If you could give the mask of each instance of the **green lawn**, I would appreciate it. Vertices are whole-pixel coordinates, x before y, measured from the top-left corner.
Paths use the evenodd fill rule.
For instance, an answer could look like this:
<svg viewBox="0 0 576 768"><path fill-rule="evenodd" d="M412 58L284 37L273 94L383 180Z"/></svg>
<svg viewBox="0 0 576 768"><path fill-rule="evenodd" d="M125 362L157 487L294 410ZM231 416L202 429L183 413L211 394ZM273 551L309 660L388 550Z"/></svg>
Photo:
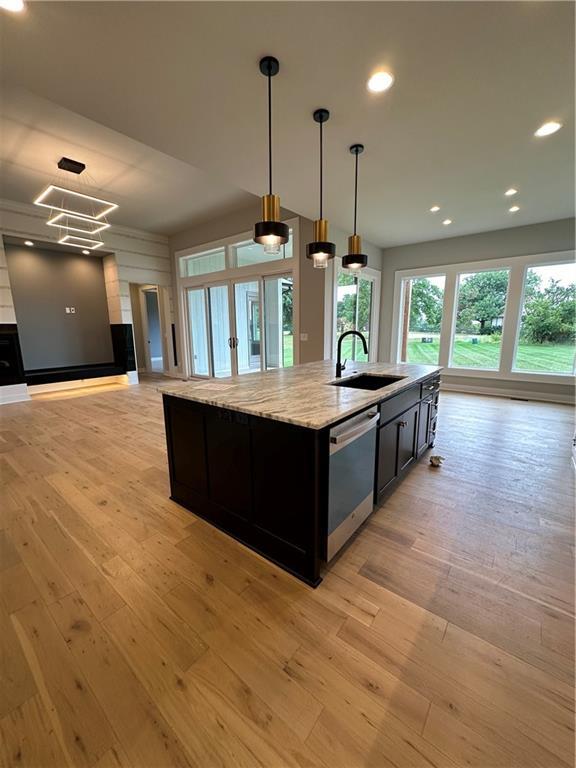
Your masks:
<svg viewBox="0 0 576 768"><path fill-rule="evenodd" d="M529 344L521 342L518 347L515 369L533 372L571 373L574 360L574 347L569 344ZM455 341L452 364L457 367L481 368L497 370L499 365L500 343L493 342L487 337L480 337L479 344L473 344L469 339L459 339ZM408 362L438 365L439 343L437 338L431 343L423 344L418 337L408 341ZM284 335L284 367L293 365L293 336ZM351 359L353 339L349 337L344 340L342 347L342 358ZM357 354L357 360L366 360L364 355ZM361 348L357 346L357 352Z"/></svg>
<svg viewBox="0 0 576 768"><path fill-rule="evenodd" d="M571 373L574 360L574 347L569 344L531 344L520 342L518 346L515 368L522 370L536 372L540 371L544 372ZM463 339L455 341L452 360L454 366L491 369L497 369L499 364L500 344L489 340L489 337L480 338L480 343L474 344L469 340ZM424 344L418 339L408 340L408 362L438 365L439 342L436 338L432 343Z"/></svg>
<svg viewBox="0 0 576 768"><path fill-rule="evenodd" d="M293 335L284 335L284 367L288 367L293 365ZM343 341L342 348L342 359L351 359L352 355L353 337L348 337ZM362 351L361 342L357 339L356 352L356 357L357 361L366 361L367 358ZM369 334L365 334L367 341L369 341Z"/></svg>

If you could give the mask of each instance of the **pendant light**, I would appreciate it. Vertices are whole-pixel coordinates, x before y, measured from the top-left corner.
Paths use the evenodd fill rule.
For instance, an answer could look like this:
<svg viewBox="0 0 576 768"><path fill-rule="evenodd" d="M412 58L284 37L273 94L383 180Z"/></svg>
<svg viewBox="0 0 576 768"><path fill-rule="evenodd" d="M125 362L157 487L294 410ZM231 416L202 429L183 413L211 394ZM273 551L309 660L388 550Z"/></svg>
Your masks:
<svg viewBox="0 0 576 768"><path fill-rule="evenodd" d="M314 120L319 124L320 148L320 196L319 219L314 222L314 242L307 244L307 258L312 259L314 268L321 269L326 269L328 261L334 258L336 250L334 243L328 241L328 224L327 220L323 218L323 124L328 121L330 114L328 109L320 108L314 111L313 116Z"/></svg>
<svg viewBox="0 0 576 768"><path fill-rule="evenodd" d="M262 196L262 221L256 223L254 231L254 241L264 246L264 252L271 254L280 253L280 246L288 242L289 236L289 229L287 225L280 221L280 197L272 193L272 110L271 79L279 72L279 61L270 55L261 59L259 64L260 72L268 79L268 153L269 175L269 194Z"/></svg>
<svg viewBox="0 0 576 768"><path fill-rule="evenodd" d="M355 180L354 203L354 233L348 239L348 254L343 257L342 262L342 267L353 270L358 270L367 266L368 259L366 255L361 253L362 245L361 238L357 233L357 214L358 192L358 160L359 156L364 150L364 145L360 144L355 144L350 147L350 151L355 157Z"/></svg>

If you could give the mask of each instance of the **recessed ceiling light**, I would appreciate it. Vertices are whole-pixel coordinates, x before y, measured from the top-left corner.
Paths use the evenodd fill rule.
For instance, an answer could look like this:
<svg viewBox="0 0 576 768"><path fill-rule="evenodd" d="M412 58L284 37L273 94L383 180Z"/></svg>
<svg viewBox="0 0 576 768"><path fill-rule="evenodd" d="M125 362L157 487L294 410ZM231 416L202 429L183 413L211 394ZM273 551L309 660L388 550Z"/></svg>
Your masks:
<svg viewBox="0 0 576 768"><path fill-rule="evenodd" d="M441 223L445 226L450 225L452 222L452 220L450 219L446 219Z"/></svg>
<svg viewBox="0 0 576 768"><path fill-rule="evenodd" d="M371 76L367 84L368 90L374 93L384 92L390 88L394 82L394 77L389 73L384 71L380 71Z"/></svg>
<svg viewBox="0 0 576 768"><path fill-rule="evenodd" d="M517 194L518 190L514 188L509 188L505 193L506 196L513 196L513 195Z"/></svg>
<svg viewBox="0 0 576 768"><path fill-rule="evenodd" d="M83 249L82 252L83 255L89 255L90 253L90 251L86 249Z"/></svg>
<svg viewBox="0 0 576 768"><path fill-rule="evenodd" d="M434 213L439 211L440 209L441 208L437 205L433 205L429 210Z"/></svg>
<svg viewBox="0 0 576 768"><path fill-rule="evenodd" d="M10 11L15 12L21 12L24 8L24 4L23 0L0 0L0 8Z"/></svg>
<svg viewBox="0 0 576 768"><path fill-rule="evenodd" d="M561 123L554 121L550 121L545 123L536 130L534 135L538 137L548 136L558 131L562 127Z"/></svg>
<svg viewBox="0 0 576 768"><path fill-rule="evenodd" d="M520 210L519 206L517 205L515 205L509 208L509 212L514 213Z"/></svg>
<svg viewBox="0 0 576 768"><path fill-rule="evenodd" d="M34 246L34 242L30 241L31 240L26 240L25 243L25 245L29 247L33 247Z"/></svg>

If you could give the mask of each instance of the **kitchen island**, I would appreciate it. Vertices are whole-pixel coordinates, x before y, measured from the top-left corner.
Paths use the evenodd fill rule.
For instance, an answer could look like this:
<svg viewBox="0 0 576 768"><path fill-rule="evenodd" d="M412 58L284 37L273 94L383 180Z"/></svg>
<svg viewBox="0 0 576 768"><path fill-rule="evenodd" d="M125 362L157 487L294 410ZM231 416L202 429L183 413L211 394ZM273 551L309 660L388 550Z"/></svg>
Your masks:
<svg viewBox="0 0 576 768"><path fill-rule="evenodd" d="M349 363L344 376L336 380L333 361L324 361L230 378L182 382L162 387L172 499L315 587L320 581L322 569L409 468L435 441L440 368L413 364Z"/></svg>

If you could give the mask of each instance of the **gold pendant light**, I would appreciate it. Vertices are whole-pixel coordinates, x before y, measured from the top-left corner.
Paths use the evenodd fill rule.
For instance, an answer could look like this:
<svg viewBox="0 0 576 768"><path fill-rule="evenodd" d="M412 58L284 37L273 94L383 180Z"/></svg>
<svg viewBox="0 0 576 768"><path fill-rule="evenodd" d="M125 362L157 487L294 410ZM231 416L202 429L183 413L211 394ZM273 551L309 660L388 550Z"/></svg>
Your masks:
<svg viewBox="0 0 576 768"><path fill-rule="evenodd" d="M314 242L307 244L307 258L312 260L314 268L321 269L326 269L329 260L334 258L336 250L335 244L328 241L328 224L327 220L323 218L323 124L328 121L330 114L328 110L323 108L318 108L313 114L314 121L319 124L320 132L320 198L319 219L314 222Z"/></svg>
<svg viewBox="0 0 576 768"><path fill-rule="evenodd" d="M357 233L357 216L358 194L358 160L359 156L364 150L364 145L360 144L355 144L350 147L350 151L355 157L355 180L354 203L354 233L348 239L348 253L342 258L342 266L347 269L354 270L358 270L367 266L368 258L362 251L361 237Z"/></svg>
<svg viewBox="0 0 576 768"><path fill-rule="evenodd" d="M262 221L256 223L254 231L254 241L264 246L265 252L272 254L280 253L280 247L289 241L289 227L284 223L280 221L280 197L272 193L272 113L271 78L279 73L279 63L277 59L271 56L266 56L261 59L259 64L260 72L267 77L268 85L268 153L269 175L269 194L262 196Z"/></svg>

